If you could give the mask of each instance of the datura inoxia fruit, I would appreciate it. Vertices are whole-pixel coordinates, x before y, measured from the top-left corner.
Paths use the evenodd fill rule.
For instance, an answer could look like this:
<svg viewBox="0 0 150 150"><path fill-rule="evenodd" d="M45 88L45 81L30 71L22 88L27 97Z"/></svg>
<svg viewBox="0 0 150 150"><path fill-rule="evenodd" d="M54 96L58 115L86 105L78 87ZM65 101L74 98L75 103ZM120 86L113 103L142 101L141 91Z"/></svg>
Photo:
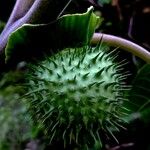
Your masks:
<svg viewBox="0 0 150 150"><path fill-rule="evenodd" d="M65 146L69 143L70 144L74 143L83 148L81 149L94 147L96 149L101 149L102 145L101 137L107 135L117 140L114 135L113 131L119 130L120 126L121 128L125 121L121 118L125 115L123 104L123 94L125 89L124 78L126 75L121 73L123 63L116 63L114 54L107 51L108 47L104 46L98 46L94 48L87 46L85 47L72 49L70 48L64 50L50 57L47 56L44 61L39 62L35 65L30 65L28 80L29 84L29 92L26 94L29 99L30 109L32 116L44 129L50 139L50 142L63 140Z"/></svg>

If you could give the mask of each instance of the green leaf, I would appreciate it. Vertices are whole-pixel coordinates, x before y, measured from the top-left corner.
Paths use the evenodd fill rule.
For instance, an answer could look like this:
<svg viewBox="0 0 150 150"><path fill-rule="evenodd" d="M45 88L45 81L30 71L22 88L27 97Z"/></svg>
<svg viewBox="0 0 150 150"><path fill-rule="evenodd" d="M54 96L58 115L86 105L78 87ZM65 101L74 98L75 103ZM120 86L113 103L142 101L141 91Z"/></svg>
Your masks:
<svg viewBox="0 0 150 150"><path fill-rule="evenodd" d="M32 56L34 56L37 54L41 54L41 53L49 50L49 52L51 48L56 49L61 49L67 47L80 47L88 44L90 41L95 30L95 29L100 21L99 17L96 16L93 12L93 7L90 7L87 11L86 13L80 14L71 14L65 15L59 18L59 19L52 23L46 24L39 24L35 25L29 24L25 24L12 33L10 36L5 50L6 62L10 61L8 60L14 61L23 60Z"/></svg>
<svg viewBox="0 0 150 150"><path fill-rule="evenodd" d="M133 114L131 115L129 120L134 120L134 116L136 120L138 118L139 118L143 120L146 120L150 114L150 64L147 64L143 66L139 71L133 82L132 88L130 92L129 93L129 99L130 103L127 104L127 107L131 110ZM150 123L150 120L149 121Z"/></svg>
<svg viewBox="0 0 150 150"><path fill-rule="evenodd" d="M140 113L141 117L140 117L145 124L150 124L150 108L148 108L144 110Z"/></svg>
<svg viewBox="0 0 150 150"><path fill-rule="evenodd" d="M129 97L131 102L136 105L135 106L134 109L138 111L141 111L148 107L150 108L150 64L147 64L143 66L139 71L135 79L134 80L131 91L130 92L130 97Z"/></svg>

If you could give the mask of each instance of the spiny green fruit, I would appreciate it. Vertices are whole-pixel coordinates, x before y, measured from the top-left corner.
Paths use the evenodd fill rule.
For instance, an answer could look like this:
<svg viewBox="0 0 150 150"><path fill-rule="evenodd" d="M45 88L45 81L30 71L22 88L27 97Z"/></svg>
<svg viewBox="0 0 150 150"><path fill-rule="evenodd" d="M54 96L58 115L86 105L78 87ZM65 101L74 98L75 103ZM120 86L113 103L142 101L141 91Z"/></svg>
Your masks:
<svg viewBox="0 0 150 150"><path fill-rule="evenodd" d="M74 143L83 149L92 147L99 150L102 146L102 142L101 138L109 135L117 140L113 134L113 130L119 130L123 123L124 122L122 118L124 116L123 97L125 86L123 81L126 75L122 75L120 71L122 68L123 63L115 63L114 58L117 57L112 53L105 52L108 47L104 46L98 46L94 48L86 46L87 47L71 49L73 48L66 49L51 57L46 57L46 59L35 65L30 65L28 81L29 81L29 91L26 95L29 97L30 110L33 118L42 125L51 141L49 142L63 140L65 146Z"/></svg>

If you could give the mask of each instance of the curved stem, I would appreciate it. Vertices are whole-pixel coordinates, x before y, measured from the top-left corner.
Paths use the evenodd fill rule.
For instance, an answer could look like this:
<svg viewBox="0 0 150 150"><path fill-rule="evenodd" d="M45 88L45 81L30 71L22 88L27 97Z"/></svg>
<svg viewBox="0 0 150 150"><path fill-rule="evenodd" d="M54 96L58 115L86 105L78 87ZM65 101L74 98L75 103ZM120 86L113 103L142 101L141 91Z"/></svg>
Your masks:
<svg viewBox="0 0 150 150"><path fill-rule="evenodd" d="M35 0L27 0L21 1L23 0L17 0L12 12L7 23L5 27L6 29L16 21L25 15L26 13L30 8Z"/></svg>
<svg viewBox="0 0 150 150"><path fill-rule="evenodd" d="M8 27L7 30L3 29L5 30L1 33L0 38L0 56L2 52L3 54L6 44L7 44L7 40L8 40L10 34L18 28L25 23L23 18L20 19L16 21L16 22L11 25L11 27Z"/></svg>
<svg viewBox="0 0 150 150"><path fill-rule="evenodd" d="M142 59L148 63L150 63L150 52L147 51L147 50L140 46L132 42L122 38L116 36L105 34L99 33L95 33L91 41L92 44L96 44L100 41L101 37L103 42L109 44L107 45L118 47L127 51L130 52L136 56L137 56Z"/></svg>
<svg viewBox="0 0 150 150"><path fill-rule="evenodd" d="M23 6L21 4L22 0L18 0L15 5L14 9L6 26L0 36L0 54L2 53L6 45L9 35L14 31L21 26L26 23L35 23L36 17L38 21L39 16L41 16L40 12L48 7L49 5L47 6L48 3L51 3L47 0L30 0L30 2L24 1L23 5L24 4L27 3L26 6L27 6L31 6L30 7L28 10L27 7L23 8L25 9L20 12L19 5ZM18 15L19 11L21 15ZM17 20L15 19L20 18ZM18 13L17 11L18 8Z"/></svg>

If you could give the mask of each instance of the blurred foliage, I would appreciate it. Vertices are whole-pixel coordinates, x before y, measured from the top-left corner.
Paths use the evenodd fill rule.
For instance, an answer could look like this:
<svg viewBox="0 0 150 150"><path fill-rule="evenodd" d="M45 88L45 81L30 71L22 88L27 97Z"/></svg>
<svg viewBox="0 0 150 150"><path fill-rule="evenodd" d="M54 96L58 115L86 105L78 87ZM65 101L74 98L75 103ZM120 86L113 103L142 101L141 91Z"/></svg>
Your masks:
<svg viewBox="0 0 150 150"><path fill-rule="evenodd" d="M5 24L4 22L0 21L0 34L4 28Z"/></svg>
<svg viewBox="0 0 150 150"><path fill-rule="evenodd" d="M1 76L0 81L0 128L1 126L0 135L0 149L3 150L10 150L10 148L13 150L20 150L22 146L23 142L32 138L32 131L31 129L32 123L26 109L26 106L23 101L20 100L20 95L24 93L25 92L23 88L17 84L22 80L23 76L23 74L21 72L17 71L11 71Z"/></svg>
<svg viewBox="0 0 150 150"><path fill-rule="evenodd" d="M100 4L104 4L102 5L106 4L110 4L112 0L98 0L99 5Z"/></svg>

